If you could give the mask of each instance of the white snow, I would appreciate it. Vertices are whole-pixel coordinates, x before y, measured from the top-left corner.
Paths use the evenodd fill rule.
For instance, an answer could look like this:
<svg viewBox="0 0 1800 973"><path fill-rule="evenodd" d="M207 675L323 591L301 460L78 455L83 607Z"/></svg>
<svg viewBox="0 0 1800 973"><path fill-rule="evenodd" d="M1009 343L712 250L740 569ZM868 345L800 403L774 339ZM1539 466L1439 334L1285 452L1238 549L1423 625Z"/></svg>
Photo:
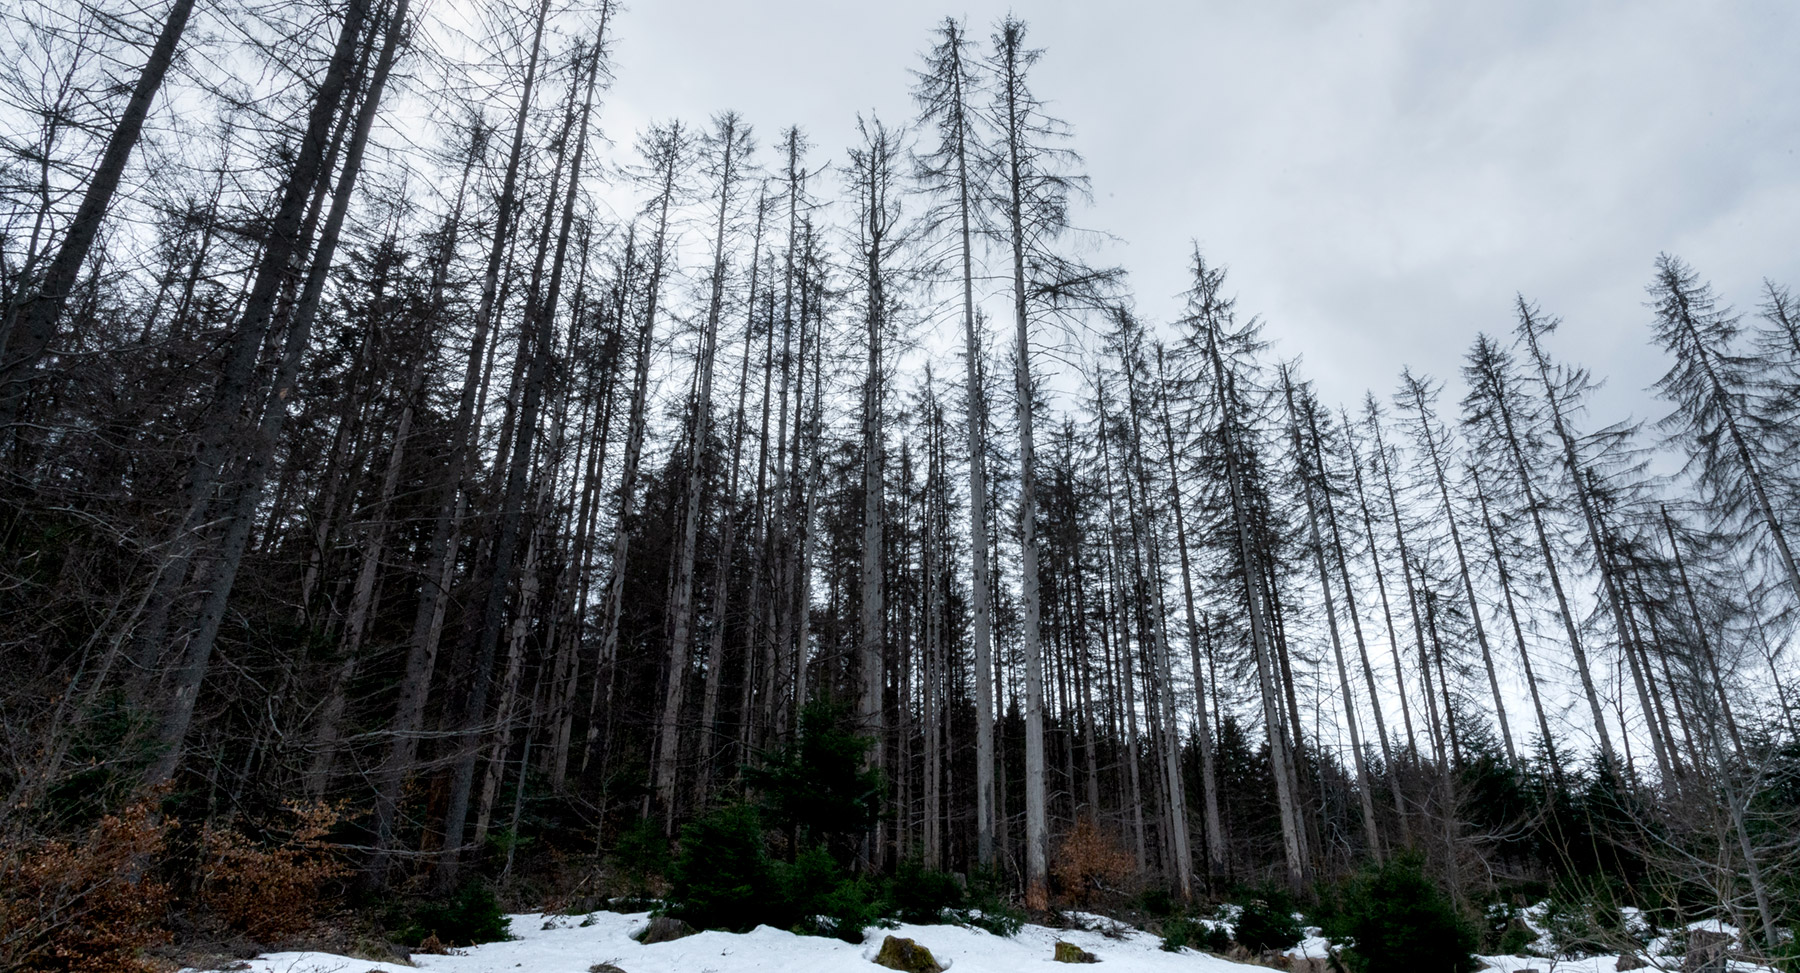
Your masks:
<svg viewBox="0 0 1800 973"><path fill-rule="evenodd" d="M762 926L746 934L704 932L671 942L643 945L631 938L646 927L649 914L598 912L585 916L526 914L511 916L513 940L482 945L454 955L414 955L412 967L314 952L272 953L249 961L248 973L398 973L414 969L451 973L586 973L596 964L609 963L629 973L836 973L878 970L871 962L886 934L911 938L928 948L953 973L1013 973L1026 970L1065 971L1071 967L1052 962L1053 944L1061 938L1097 955L1107 973L1239 973L1255 968L1189 949L1176 953L1162 951L1160 938L1097 915L1070 914L1091 930L1058 929L1028 924L1013 938L955 925L901 926L892 929L870 928L861 946ZM1527 969L1573 973L1616 973L1616 956L1553 960L1537 957L1481 957L1491 968L1506 973ZM1323 956L1327 943L1310 927L1306 940L1288 953L1295 956Z"/></svg>
<svg viewBox="0 0 1800 973"><path fill-rule="evenodd" d="M830 938L802 936L763 925L746 934L704 932L671 942L643 945L630 938L647 925L648 913L624 914L597 912L590 917L529 914L512 916L513 940L473 947L461 955L414 955L412 969L459 973L586 973L594 964L611 963L630 973L829 973L878 969L871 962L886 934L911 938L930 949L937 960L955 973L1006 973L1028 969L1068 970L1052 961L1053 945L1059 938L1094 953L1116 973L1242 971L1244 966L1191 950L1175 953L1161 951L1161 938L1093 916L1082 919L1119 933L1116 939L1097 931L1059 930L1028 924L1013 938L953 925L902 926L892 929L870 928L864 944L854 945ZM274 953L249 961L252 973L400 973L409 967L317 953Z"/></svg>

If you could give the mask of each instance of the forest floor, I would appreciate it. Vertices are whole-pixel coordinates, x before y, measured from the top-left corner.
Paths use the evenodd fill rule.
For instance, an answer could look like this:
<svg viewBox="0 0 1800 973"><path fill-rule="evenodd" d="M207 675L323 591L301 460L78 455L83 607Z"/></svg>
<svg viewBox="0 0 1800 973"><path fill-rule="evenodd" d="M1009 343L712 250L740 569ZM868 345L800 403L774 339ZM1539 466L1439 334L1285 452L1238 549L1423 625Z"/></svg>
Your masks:
<svg viewBox="0 0 1800 973"><path fill-rule="evenodd" d="M1051 960L1056 940L1063 940L1088 950L1113 973L1225 973L1263 968L1192 950L1163 951L1160 937L1096 916L1078 916L1094 929L1057 929L1028 923L1012 938L958 925L901 925L892 929L871 928L861 946L762 926L744 934L710 931L647 946L631 938L646 927L649 915L597 912L587 916L524 914L512 916L512 940L487 944L445 955L414 955L412 967L316 952L287 952L262 955L235 969L249 973L405 973L409 968L450 973L586 973L611 967L624 973L846 973L880 970L872 961L886 935L909 938L930 949L937 961L953 973L1012 973L1023 970L1067 969ZM1490 968L1512 973L1528 969L1575 973L1616 973L1617 956L1564 960L1506 956L1482 958ZM1313 936L1288 952L1294 957L1324 957L1325 941Z"/></svg>

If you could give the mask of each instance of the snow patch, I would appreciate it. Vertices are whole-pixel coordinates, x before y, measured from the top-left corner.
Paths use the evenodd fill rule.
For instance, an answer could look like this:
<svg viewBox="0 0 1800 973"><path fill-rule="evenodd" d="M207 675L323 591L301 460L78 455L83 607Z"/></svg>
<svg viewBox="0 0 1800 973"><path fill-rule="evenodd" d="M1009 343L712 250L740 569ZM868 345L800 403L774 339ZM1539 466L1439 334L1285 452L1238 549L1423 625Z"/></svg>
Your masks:
<svg viewBox="0 0 1800 973"><path fill-rule="evenodd" d="M1058 929L1026 923L1015 937L1002 937L977 928L952 925L899 925L891 929L870 927L862 944L797 934L763 925L745 934L710 931L647 947L631 938L646 927L650 914L598 912L585 916L530 914L512 916L513 940L473 947L457 955L415 955L412 967L314 952L269 953L248 962L247 973L404 973L410 969L442 973L586 973L596 964L611 964L629 973L840 973L879 970L871 962L886 934L909 938L930 949L939 962L956 973L1059 973L1070 968L1053 962L1054 943L1062 939L1097 955L1108 973L1238 973L1258 969L1190 949L1162 951L1160 937L1131 928L1108 917L1087 913L1066 914L1080 928ZM1616 973L1618 956L1605 956L1551 961L1534 957L1482 957L1489 968L1505 973L1551 967L1559 973ZM1295 957L1324 957L1330 948L1317 927L1307 927L1304 941L1286 952ZM1694 923L1688 928L1737 933L1725 923Z"/></svg>

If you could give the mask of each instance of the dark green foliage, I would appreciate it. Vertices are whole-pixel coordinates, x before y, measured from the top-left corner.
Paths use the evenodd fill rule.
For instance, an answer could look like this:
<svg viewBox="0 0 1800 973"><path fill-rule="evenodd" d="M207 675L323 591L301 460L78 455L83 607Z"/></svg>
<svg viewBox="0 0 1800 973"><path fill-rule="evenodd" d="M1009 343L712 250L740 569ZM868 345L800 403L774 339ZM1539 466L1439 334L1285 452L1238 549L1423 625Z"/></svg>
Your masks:
<svg viewBox="0 0 1800 973"><path fill-rule="evenodd" d="M1559 955L1566 956L1602 955L1619 952L1623 945L1636 939L1627 928L1623 913L1617 906L1617 891L1606 881L1585 882L1570 880L1558 884L1547 901L1542 922Z"/></svg>
<svg viewBox="0 0 1800 973"><path fill-rule="evenodd" d="M1230 949L1232 942L1231 935L1218 925L1187 916L1178 914L1164 921L1162 925L1162 942L1161 947L1164 951L1177 952L1186 947L1213 953L1225 953Z"/></svg>
<svg viewBox="0 0 1800 973"><path fill-rule="evenodd" d="M1498 902L1489 905L1484 911L1484 925L1481 943L1483 953L1493 955L1525 955L1538 937L1524 921L1519 910L1508 903Z"/></svg>
<svg viewBox="0 0 1800 973"><path fill-rule="evenodd" d="M1016 934L1024 915L1003 902L985 884L968 893L955 875L925 869L916 862L904 862L895 875L885 879L851 875L823 841L802 846L790 863L770 857L761 813L753 806L738 804L722 807L683 828L678 856L669 870L671 888L666 913L700 928L745 931L762 924L810 935L832 935L850 942L861 942L866 927L897 921L918 923L961 922L1003 935ZM641 862L657 842L645 840L632 860Z"/></svg>
<svg viewBox="0 0 1800 973"><path fill-rule="evenodd" d="M1152 886L1144 891L1140 898L1140 906L1148 914L1159 917L1175 915L1179 909L1174 897L1168 889L1158 886Z"/></svg>
<svg viewBox="0 0 1800 973"><path fill-rule="evenodd" d="M1326 932L1353 973L1416 973L1421 970L1447 973L1472 973L1481 966L1472 953L1477 943L1476 932L1425 874L1415 858L1401 857L1365 871L1342 888L1337 910L1327 921Z"/></svg>
<svg viewBox="0 0 1800 973"><path fill-rule="evenodd" d="M972 907L960 914L960 920L969 925L1000 936L1011 937L1019 932L1027 917L1022 909L990 893L986 895L976 895Z"/></svg>
<svg viewBox="0 0 1800 973"><path fill-rule="evenodd" d="M651 877L666 874L670 868L669 845L657 823L647 818L638 821L619 836L611 857L612 865L622 879L627 897L639 898L649 895Z"/></svg>
<svg viewBox="0 0 1800 973"><path fill-rule="evenodd" d="M836 936L847 942L860 943L864 929L881 918L883 904L879 889L867 879L849 877L823 846L813 846L800 853L793 863L775 862L771 864L771 894L762 906L757 922L783 927L810 934Z"/></svg>
<svg viewBox="0 0 1800 973"><path fill-rule="evenodd" d="M950 873L925 869L918 861L910 859L902 863L890 881L890 896L893 917L902 922L921 924L942 922L946 911L963 909L967 896L961 883Z"/></svg>
<svg viewBox="0 0 1800 973"><path fill-rule="evenodd" d="M434 936L444 946L464 947L509 939L510 920L503 912L492 889L480 882L468 882L444 898L403 902L389 917L388 924L393 930L393 939L411 948Z"/></svg>
<svg viewBox="0 0 1800 973"><path fill-rule="evenodd" d="M878 817L884 785L880 771L864 768L864 757L874 740L850 731L843 708L816 701L803 710L801 735L798 741L767 754L761 766L749 769L745 779L760 795L768 824L789 832L801 845L817 838L842 844L845 837L866 831Z"/></svg>
<svg viewBox="0 0 1800 973"><path fill-rule="evenodd" d="M670 871L671 887L668 913L702 929L748 930L763 920L772 898L772 877L764 842L762 823L755 807L735 803L721 808L683 827L679 854Z"/></svg>
<svg viewBox="0 0 1800 973"><path fill-rule="evenodd" d="M1238 944L1255 953L1286 949L1299 943L1304 937L1303 930L1293 914L1292 902L1282 895L1272 893L1246 902L1234 925L1234 939Z"/></svg>

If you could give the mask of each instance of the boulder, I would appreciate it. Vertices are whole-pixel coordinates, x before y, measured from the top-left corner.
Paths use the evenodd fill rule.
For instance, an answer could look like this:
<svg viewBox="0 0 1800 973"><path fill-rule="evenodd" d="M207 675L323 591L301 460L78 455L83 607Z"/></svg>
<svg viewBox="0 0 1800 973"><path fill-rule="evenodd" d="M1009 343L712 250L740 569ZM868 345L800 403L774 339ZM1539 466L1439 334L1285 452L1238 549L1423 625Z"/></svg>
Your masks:
<svg viewBox="0 0 1800 973"><path fill-rule="evenodd" d="M1643 958L1632 952L1627 952L1620 955L1616 963L1616 970L1622 973L1647 968L1649 964Z"/></svg>
<svg viewBox="0 0 1800 973"><path fill-rule="evenodd" d="M1054 945L1054 954L1053 958L1056 962L1069 963L1095 963L1099 961L1095 955L1082 949L1075 944L1059 940Z"/></svg>
<svg viewBox="0 0 1800 973"><path fill-rule="evenodd" d="M646 945L671 941L693 935L699 932L683 920L667 916L656 916L651 919L648 926L638 938L639 942Z"/></svg>
<svg viewBox="0 0 1800 973"><path fill-rule="evenodd" d="M929 949L910 939L887 935L874 961L879 966L908 973L944 973L945 968L936 961Z"/></svg>
<svg viewBox="0 0 1800 973"><path fill-rule="evenodd" d="M611 963L596 963L589 967L589 973L626 973L623 969Z"/></svg>

